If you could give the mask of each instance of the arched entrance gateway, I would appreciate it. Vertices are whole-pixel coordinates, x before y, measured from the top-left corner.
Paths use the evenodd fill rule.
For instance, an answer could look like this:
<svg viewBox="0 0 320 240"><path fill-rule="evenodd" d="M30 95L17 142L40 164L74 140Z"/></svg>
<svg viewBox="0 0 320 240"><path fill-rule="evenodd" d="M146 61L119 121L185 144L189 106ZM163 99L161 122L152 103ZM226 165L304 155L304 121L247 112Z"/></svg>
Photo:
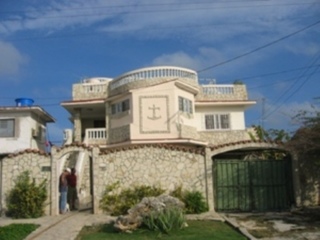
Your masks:
<svg viewBox="0 0 320 240"><path fill-rule="evenodd" d="M53 147L51 151L52 157L52 161L51 196L51 215L59 215L59 177L63 170L68 167L76 169L77 179L77 185L79 202L78 207L79 210L91 209L94 214L94 203L93 198L94 194L93 181L94 172L93 161L93 148L79 144L70 144L72 145L67 145L60 149L60 148Z"/></svg>
<svg viewBox="0 0 320 240"><path fill-rule="evenodd" d="M281 144L259 141L242 141L244 142L231 143L211 148L211 157L213 161L212 167L213 181L214 207L216 211L225 212L277 211L287 210L294 204L300 205L299 195L298 193L300 188L297 179L298 171L296 159Z"/></svg>

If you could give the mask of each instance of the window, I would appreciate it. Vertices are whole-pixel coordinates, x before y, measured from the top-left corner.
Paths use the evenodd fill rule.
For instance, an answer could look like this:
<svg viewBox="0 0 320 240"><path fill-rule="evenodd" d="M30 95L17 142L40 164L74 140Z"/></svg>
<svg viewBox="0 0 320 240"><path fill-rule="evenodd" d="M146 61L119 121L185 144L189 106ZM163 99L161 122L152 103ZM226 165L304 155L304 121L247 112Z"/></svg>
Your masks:
<svg viewBox="0 0 320 240"><path fill-rule="evenodd" d="M13 119L0 119L0 137L4 138L9 137L14 137L15 135L15 120Z"/></svg>
<svg viewBox="0 0 320 240"><path fill-rule="evenodd" d="M111 112L113 115L119 113L124 112L130 110L130 103L129 99L127 99L125 100L111 105Z"/></svg>
<svg viewBox="0 0 320 240"><path fill-rule="evenodd" d="M229 114L210 114L206 115L205 116L205 129L230 129L230 118Z"/></svg>
<svg viewBox="0 0 320 240"><path fill-rule="evenodd" d="M190 100L179 96L179 111L180 111L192 114L193 112L193 108L192 101Z"/></svg>

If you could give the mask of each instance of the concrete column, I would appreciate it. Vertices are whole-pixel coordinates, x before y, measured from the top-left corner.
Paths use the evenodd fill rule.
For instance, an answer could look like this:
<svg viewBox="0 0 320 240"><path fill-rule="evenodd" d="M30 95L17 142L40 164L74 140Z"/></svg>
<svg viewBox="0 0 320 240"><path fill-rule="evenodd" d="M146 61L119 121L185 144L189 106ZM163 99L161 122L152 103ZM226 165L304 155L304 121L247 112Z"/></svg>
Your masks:
<svg viewBox="0 0 320 240"><path fill-rule="evenodd" d="M297 207L300 207L302 203L301 200L301 194L300 177L299 168L298 157L296 154L292 154L292 169L293 185L293 189L295 201Z"/></svg>
<svg viewBox="0 0 320 240"><path fill-rule="evenodd" d="M77 142L82 142L82 132L81 115L81 109L79 108L74 110L76 110L76 112L74 116L74 139L75 137L74 141Z"/></svg>
<svg viewBox="0 0 320 240"><path fill-rule="evenodd" d="M214 211L214 199L213 186L214 182L212 168L214 167L212 166L213 162L211 158L211 152L210 148L206 147L205 150L205 157L204 155L205 167L206 185L206 195L208 206L210 211Z"/></svg>
<svg viewBox="0 0 320 240"><path fill-rule="evenodd" d="M92 170L93 178L92 176L93 182L92 181L93 187L93 191L92 195L93 199L93 214L98 214L100 209L99 208L98 188L99 186L99 153L100 151L98 147L94 147L92 150Z"/></svg>
<svg viewBox="0 0 320 240"><path fill-rule="evenodd" d="M106 144L109 144L109 140L110 126L110 114L111 116L110 102L106 102L105 105L105 120L106 136Z"/></svg>
<svg viewBox="0 0 320 240"><path fill-rule="evenodd" d="M51 195L51 201L50 214L51 216L55 216L59 214L59 185L59 171L58 173L59 165L59 160L57 157L57 149L54 145L51 149Z"/></svg>

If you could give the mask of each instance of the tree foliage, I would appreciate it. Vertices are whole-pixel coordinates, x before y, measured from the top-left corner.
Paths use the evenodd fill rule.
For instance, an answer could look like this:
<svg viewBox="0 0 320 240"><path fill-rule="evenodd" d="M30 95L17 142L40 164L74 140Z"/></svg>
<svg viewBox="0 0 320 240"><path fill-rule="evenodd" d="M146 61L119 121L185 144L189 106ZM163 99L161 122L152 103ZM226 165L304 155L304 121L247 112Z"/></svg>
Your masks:
<svg viewBox="0 0 320 240"><path fill-rule="evenodd" d="M300 127L295 133L291 140L288 142L287 146L301 156L304 156L310 159L310 158L320 160L320 111L317 105L312 105L310 110L303 110L299 111L297 115L293 119L300 124ZM319 98L318 101L319 104Z"/></svg>
<svg viewBox="0 0 320 240"><path fill-rule="evenodd" d="M287 142L290 138L290 134L284 130L282 129L269 129L267 130L260 126L253 126L255 130L255 134L249 133L251 140L256 141L264 141L279 142L283 143ZM285 152L280 150L274 149L266 149L264 150L250 151L250 153L246 156L245 157L246 160L251 159L264 159L262 160L271 159L275 159L279 160L284 159L289 155Z"/></svg>
<svg viewBox="0 0 320 240"><path fill-rule="evenodd" d="M272 141L279 142L287 142L290 138L290 134L284 130L282 129L269 129L267 130L260 126L253 126L255 130L255 135L254 135L250 133L250 138L255 141L260 140Z"/></svg>

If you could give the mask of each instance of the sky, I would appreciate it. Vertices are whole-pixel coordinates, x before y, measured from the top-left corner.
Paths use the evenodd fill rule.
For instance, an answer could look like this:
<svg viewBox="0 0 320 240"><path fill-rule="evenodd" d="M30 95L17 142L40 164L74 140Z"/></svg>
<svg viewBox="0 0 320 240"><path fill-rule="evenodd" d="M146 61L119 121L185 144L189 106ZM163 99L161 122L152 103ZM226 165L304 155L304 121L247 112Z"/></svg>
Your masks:
<svg viewBox="0 0 320 240"><path fill-rule="evenodd" d="M246 84L250 100L254 100L258 103L246 111L246 126L261 125L266 129L282 129L293 132L299 125L292 120L299 110L310 110L315 102L314 98L319 97L320 75L320 0L160 0L120 0L116 1L100 0L22 0L18 1L0 0L0 106L15 106L15 99L22 97L33 98L34 104L42 107L56 119L55 123L48 124L48 137L53 143L61 144L63 136L63 129L72 128L68 113L59 103L72 99L72 85L90 77L108 77L113 78L136 69L160 65L184 67L197 71L201 84L209 84L214 78L217 84L231 84L237 79Z"/></svg>

